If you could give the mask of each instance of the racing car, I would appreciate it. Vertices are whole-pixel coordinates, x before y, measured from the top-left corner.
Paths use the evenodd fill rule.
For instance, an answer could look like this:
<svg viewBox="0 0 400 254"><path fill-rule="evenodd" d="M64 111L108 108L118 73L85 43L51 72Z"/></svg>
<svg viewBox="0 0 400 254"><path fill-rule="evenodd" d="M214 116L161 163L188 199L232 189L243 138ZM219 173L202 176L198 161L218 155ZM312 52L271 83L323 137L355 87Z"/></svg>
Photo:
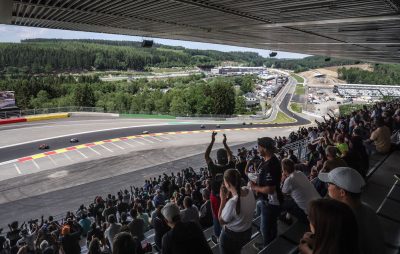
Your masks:
<svg viewBox="0 0 400 254"><path fill-rule="evenodd" d="M70 143L77 143L80 141L76 138L71 138L70 141Z"/></svg>
<svg viewBox="0 0 400 254"><path fill-rule="evenodd" d="M49 145L47 144L40 144L38 149L40 150L44 150L49 149Z"/></svg>

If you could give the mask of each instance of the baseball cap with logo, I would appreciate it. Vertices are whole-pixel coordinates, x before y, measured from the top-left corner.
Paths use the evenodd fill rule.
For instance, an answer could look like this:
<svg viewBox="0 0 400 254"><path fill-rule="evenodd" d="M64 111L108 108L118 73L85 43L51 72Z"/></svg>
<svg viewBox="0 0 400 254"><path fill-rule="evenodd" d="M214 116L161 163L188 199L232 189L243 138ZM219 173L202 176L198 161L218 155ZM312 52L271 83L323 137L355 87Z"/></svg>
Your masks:
<svg viewBox="0 0 400 254"><path fill-rule="evenodd" d="M319 172L318 178L323 182L329 183L333 184L346 191L357 194L361 193L362 189L365 185L365 182L363 178L356 170L349 167L338 167L327 173Z"/></svg>

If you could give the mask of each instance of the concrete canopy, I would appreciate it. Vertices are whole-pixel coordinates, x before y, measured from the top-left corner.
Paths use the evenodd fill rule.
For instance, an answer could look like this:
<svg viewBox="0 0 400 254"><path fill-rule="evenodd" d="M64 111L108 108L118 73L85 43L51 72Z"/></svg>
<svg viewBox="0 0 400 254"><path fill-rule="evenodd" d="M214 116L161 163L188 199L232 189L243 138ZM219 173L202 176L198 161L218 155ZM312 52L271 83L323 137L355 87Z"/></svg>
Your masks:
<svg viewBox="0 0 400 254"><path fill-rule="evenodd" d="M320 55L377 62L400 63L400 0L394 0L243 0L239 1L235 0L0 0L0 22L15 25L108 33L196 41L301 53L315 55Z"/></svg>

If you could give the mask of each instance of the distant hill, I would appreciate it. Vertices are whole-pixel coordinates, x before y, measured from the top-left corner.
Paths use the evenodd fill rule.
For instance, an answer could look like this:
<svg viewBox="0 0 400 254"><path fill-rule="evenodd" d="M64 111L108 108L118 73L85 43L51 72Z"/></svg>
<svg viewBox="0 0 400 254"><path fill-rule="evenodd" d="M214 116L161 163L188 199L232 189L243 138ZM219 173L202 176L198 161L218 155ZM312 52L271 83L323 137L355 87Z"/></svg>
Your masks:
<svg viewBox="0 0 400 254"><path fill-rule="evenodd" d="M78 72L94 70L144 70L148 67L159 67L163 68L178 67L209 66L217 66L224 62L232 62L249 66L263 66L289 69L297 71L304 71L308 69L328 66L354 64L356 61L333 59L326 61L324 57L308 57L303 59L289 60L269 58L264 58L257 53L249 52L224 52L212 50L199 50L155 44L152 48L141 48L141 42L96 40L72 40L50 39L30 39L17 43L0 43L0 72L7 73L23 73L28 74L62 72Z"/></svg>

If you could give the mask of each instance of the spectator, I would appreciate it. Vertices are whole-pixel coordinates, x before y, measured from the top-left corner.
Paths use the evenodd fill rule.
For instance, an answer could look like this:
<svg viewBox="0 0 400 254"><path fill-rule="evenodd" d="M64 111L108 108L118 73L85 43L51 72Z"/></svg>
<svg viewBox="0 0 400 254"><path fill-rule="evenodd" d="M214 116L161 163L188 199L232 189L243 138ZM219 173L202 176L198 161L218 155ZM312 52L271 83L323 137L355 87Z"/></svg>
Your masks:
<svg viewBox="0 0 400 254"><path fill-rule="evenodd" d="M68 254L80 254L81 250L79 242L80 238L80 231L73 232L71 229L73 221L69 221L68 224L67 224L62 227L61 234L61 246L63 253Z"/></svg>
<svg viewBox="0 0 400 254"><path fill-rule="evenodd" d="M201 230L196 223L192 222L181 222L179 209L174 203L169 203L163 207L161 211L167 223L171 230L164 235L162 239L162 254L185 254L189 253L194 254L211 254L212 252Z"/></svg>
<svg viewBox="0 0 400 254"><path fill-rule="evenodd" d="M258 138L258 149L264 160L260 165L258 169L259 171L258 183L251 182L251 186L254 191L259 194L262 201L260 204L261 216L261 221L260 230L263 237L263 243L255 243L254 246L257 250L261 250L265 246L269 244L277 235L277 220L281 210L280 206L283 201L283 196L280 188L281 176L281 166L279 161L275 154L277 151L274 140L268 137Z"/></svg>
<svg viewBox="0 0 400 254"><path fill-rule="evenodd" d="M88 212L87 208L83 205L85 204L82 204L79 209L78 209L76 213L76 217L80 219L83 215L83 214L87 214Z"/></svg>
<svg viewBox="0 0 400 254"><path fill-rule="evenodd" d="M119 214L122 214L123 212L127 212L129 208L129 204L128 203L124 201L124 199L122 195L119 195L118 197L118 201L117 206L116 208Z"/></svg>
<svg viewBox="0 0 400 254"><path fill-rule="evenodd" d="M138 217L143 220L144 224L144 232L148 231L150 228L149 217L147 213L143 212L143 209L141 205L140 205L137 207Z"/></svg>
<svg viewBox="0 0 400 254"><path fill-rule="evenodd" d="M10 242L10 246L12 247L16 245L17 241L21 238L20 236L20 232L22 228L25 224L24 222L19 229L18 225L19 225L18 221L13 221L12 223L8 225L8 226L10 230L6 235Z"/></svg>
<svg viewBox="0 0 400 254"><path fill-rule="evenodd" d="M97 226L95 222L93 224L92 222L91 228L88 232L87 237L87 246L89 246L90 242L95 238L99 239L104 245L105 241L105 240L103 231L98 227Z"/></svg>
<svg viewBox="0 0 400 254"><path fill-rule="evenodd" d="M129 230L131 234L133 237L137 237L139 241L145 240L144 239L144 223L143 219L139 218L138 215L137 210L135 209L131 209L130 214L132 218L132 220L128 225Z"/></svg>
<svg viewBox="0 0 400 254"><path fill-rule="evenodd" d="M27 247L27 251L30 252L34 252L35 248L34 246L34 242L37 236L38 230L38 226L37 224L33 224L33 232L31 233L28 232L28 229L22 229L20 232L20 237L21 237L17 242L16 246L19 248L26 245Z"/></svg>
<svg viewBox="0 0 400 254"><path fill-rule="evenodd" d="M104 234L106 239L107 239L109 244L110 244L111 251L113 251L113 242L114 238L120 231L122 226L118 223L116 223L116 219L114 215L112 213L108 218L108 228L106 229Z"/></svg>
<svg viewBox="0 0 400 254"><path fill-rule="evenodd" d="M319 154L317 150L316 149L316 145L314 145L310 143L310 144L307 145L308 152L306 156L306 160L305 164L307 167L307 172L310 172L313 166L315 166L320 158L319 159Z"/></svg>
<svg viewBox="0 0 400 254"><path fill-rule="evenodd" d="M114 219L116 216L117 212L117 208L114 206L112 198L111 200L110 198L107 202L107 208L105 208L102 215L106 220L108 223L108 219L110 215L114 215Z"/></svg>
<svg viewBox="0 0 400 254"><path fill-rule="evenodd" d="M156 194L153 199L153 203L154 207L157 207L161 205L164 205L165 201L165 199L164 194L163 196L160 189L157 189L156 192Z"/></svg>
<svg viewBox="0 0 400 254"><path fill-rule="evenodd" d="M294 163L295 164L297 164L299 162L297 157L295 156L293 151L292 149L288 149L288 159L292 160Z"/></svg>
<svg viewBox="0 0 400 254"><path fill-rule="evenodd" d="M123 233L118 233L115 237L113 243L112 241L112 246L113 254L136 254L139 247L137 243L134 239L130 234L126 232L121 232Z"/></svg>
<svg viewBox="0 0 400 254"><path fill-rule="evenodd" d="M220 253L224 254L225 253L241 253L242 248L251 238L251 232L252 221L256 204L254 196L252 191L245 187L241 188L241 177L240 172L235 169L230 169L224 172L224 183L221 187L220 195L221 201L218 217L221 225L224 225L220 237ZM229 199L227 198L233 196Z"/></svg>
<svg viewBox="0 0 400 254"><path fill-rule="evenodd" d="M154 240L155 238L155 245L157 246L158 250L161 250L162 248L162 238L169 230L169 228L166 222L165 223L165 219L161 212L161 210L163 207L164 206L159 206L155 211L155 216L153 220L153 224L155 235Z"/></svg>
<svg viewBox="0 0 400 254"><path fill-rule="evenodd" d="M211 142L207 148L205 154L205 160L207 164L208 169L211 176L211 190L210 200L212 208L213 221L214 229L214 234L219 237L221 229L219 224L218 217L218 211L220 203L219 192L220 187L223 181L223 174L226 170L230 168L234 168L233 156L231 151L227 143L227 139L225 134L222 136L224 137L223 141L224 149L219 149L217 152L217 163L216 165L210 157L211 151L215 141L215 137L217 134L217 132L213 132L211 138Z"/></svg>
<svg viewBox="0 0 400 254"><path fill-rule="evenodd" d="M299 171L295 171L295 166L294 162L289 159L285 159L281 161L282 167L282 181L283 185L282 190L283 194L291 195L292 200L285 200L283 205L283 209L287 211L291 214L295 216L300 221L304 223L308 223L307 214L307 209L311 201L320 198L320 196L315 188L303 173Z"/></svg>
<svg viewBox="0 0 400 254"><path fill-rule="evenodd" d="M322 169L322 172L329 172L335 168L339 167L343 167L347 166L347 164L343 159L338 157L337 154L338 154L338 150L336 147L332 146L328 146L325 151L327 158L327 162L326 160Z"/></svg>
<svg viewBox="0 0 400 254"><path fill-rule="evenodd" d="M390 151L391 147L391 132L389 128L385 125L384 126L384 122L382 118L376 118L375 122L377 129L372 132L369 140L366 142L367 146L367 150L370 155L376 152L383 154L387 154Z"/></svg>
<svg viewBox="0 0 400 254"><path fill-rule="evenodd" d="M199 214L199 221L202 228L203 229L205 229L213 225L213 221L212 214L210 199L210 191L206 188L202 190L202 194L203 202L204 202L200 209Z"/></svg>
<svg viewBox="0 0 400 254"><path fill-rule="evenodd" d="M92 240L91 241L89 245L88 254L101 254L103 253L101 249L101 244L99 240L100 239L95 238Z"/></svg>
<svg viewBox="0 0 400 254"><path fill-rule="evenodd" d="M363 177L354 169L347 167L340 167L333 170L329 173L320 173L319 177L321 181L328 183L328 193L331 198L347 204L354 212L357 222L359 235L360 253L367 254L381 253L385 250L385 246L383 236L383 231L377 216L375 212L369 207L361 202L361 195L362 189L365 184Z"/></svg>
<svg viewBox="0 0 400 254"><path fill-rule="evenodd" d="M368 169L366 166L370 164L363 161L368 161L369 157L365 150L362 140L356 137L352 137L349 141L349 150L344 157L343 155L342 158L346 163L348 166L354 169L358 172L365 178L367 173Z"/></svg>
<svg viewBox="0 0 400 254"><path fill-rule="evenodd" d="M342 156L346 155L349 149L348 145L345 141L344 136L343 134L339 134L338 136L337 134L336 141L337 141L335 145L336 145L337 150L340 155Z"/></svg>
<svg viewBox="0 0 400 254"><path fill-rule="evenodd" d="M359 254L358 245L358 232L356 219L350 208L346 205L335 200L327 199L320 199L310 202L309 216L311 232L305 233L299 245L299 252L302 254Z"/></svg>
<svg viewBox="0 0 400 254"><path fill-rule="evenodd" d="M194 222L200 226L199 219L199 212L197 208L193 203L192 199L190 197L186 196L184 199L184 208L180 213L182 223L183 222L187 222L191 221Z"/></svg>
<svg viewBox="0 0 400 254"><path fill-rule="evenodd" d="M88 217L87 219L87 213L82 213L81 215L81 219L79 220L79 224L82 228L82 234L85 238L87 235L87 234L91 228L91 221Z"/></svg>
<svg viewBox="0 0 400 254"><path fill-rule="evenodd" d="M129 220L128 222L128 217L126 213L127 212L122 212L120 215L120 224L123 226L127 226L130 222Z"/></svg>

